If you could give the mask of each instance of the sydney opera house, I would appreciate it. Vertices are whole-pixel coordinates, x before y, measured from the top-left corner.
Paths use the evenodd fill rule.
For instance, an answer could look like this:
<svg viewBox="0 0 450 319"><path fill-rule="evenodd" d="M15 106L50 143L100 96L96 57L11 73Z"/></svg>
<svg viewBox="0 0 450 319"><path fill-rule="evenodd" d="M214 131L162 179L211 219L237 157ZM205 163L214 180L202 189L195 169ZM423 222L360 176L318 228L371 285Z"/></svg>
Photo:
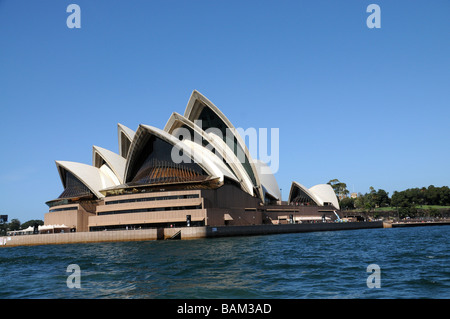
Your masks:
<svg viewBox="0 0 450 319"><path fill-rule="evenodd" d="M45 214L45 225L65 225L72 231L80 232L106 230L208 226L303 223L336 219L339 206L336 195L329 184L321 184L308 188L296 182L292 182L288 200L282 201L279 186L268 165L252 157L242 138L231 123L217 107L197 91L193 91L183 116L173 112L163 129L141 124L135 131L121 124L117 125L118 141L118 153L94 145L92 151L92 165L66 161L56 161L56 166L64 189L58 197L47 202L50 211ZM292 176L301 172L291 172Z"/></svg>

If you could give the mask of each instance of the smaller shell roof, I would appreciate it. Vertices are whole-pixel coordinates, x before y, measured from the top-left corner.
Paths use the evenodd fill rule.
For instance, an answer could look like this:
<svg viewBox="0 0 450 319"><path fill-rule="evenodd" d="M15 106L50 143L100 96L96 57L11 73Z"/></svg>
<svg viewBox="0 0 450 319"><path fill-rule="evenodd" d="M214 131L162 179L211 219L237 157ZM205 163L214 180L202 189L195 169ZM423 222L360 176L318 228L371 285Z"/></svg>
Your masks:
<svg viewBox="0 0 450 319"><path fill-rule="evenodd" d="M131 141L133 140L135 133L136 132L126 126L122 124L118 123L118 130L119 136L121 132L122 133Z"/></svg>
<svg viewBox="0 0 450 319"><path fill-rule="evenodd" d="M131 144L135 134L135 133L136 132L122 124L118 123L118 135L119 151L119 155L125 158L127 158L128 152L128 148L123 146Z"/></svg>
<svg viewBox="0 0 450 319"><path fill-rule="evenodd" d="M125 158L107 149L99 147L94 145L93 148L93 166L100 168L102 164L102 160L104 161L116 176L121 185L123 182L125 172L126 160Z"/></svg>
<svg viewBox="0 0 450 319"><path fill-rule="evenodd" d="M297 187L307 194L318 206L324 206L325 202L331 203L336 209L340 209L339 203L335 194L330 184L319 184L314 186L309 189L302 185L297 182L293 181L292 183L288 201L291 203L293 190Z"/></svg>
<svg viewBox="0 0 450 319"><path fill-rule="evenodd" d="M323 201L316 197L316 195L303 185L297 182L293 181L291 187L288 202L290 203L292 200L292 195L295 188L299 188L300 189L306 194L319 206L323 206Z"/></svg>
<svg viewBox="0 0 450 319"><path fill-rule="evenodd" d="M309 189L318 198L322 201L322 205L324 202L331 202L333 206L339 210L340 208L338 200L336 195L331 185L327 184L319 184L314 186Z"/></svg>
<svg viewBox="0 0 450 319"><path fill-rule="evenodd" d="M66 170L73 174L76 178L92 191L99 199L104 197L100 192L101 189L111 187L116 185L111 178L101 172L99 168L89 165L81 163L76 162L64 161L56 161L57 166L63 186L66 187L66 184L64 171Z"/></svg>

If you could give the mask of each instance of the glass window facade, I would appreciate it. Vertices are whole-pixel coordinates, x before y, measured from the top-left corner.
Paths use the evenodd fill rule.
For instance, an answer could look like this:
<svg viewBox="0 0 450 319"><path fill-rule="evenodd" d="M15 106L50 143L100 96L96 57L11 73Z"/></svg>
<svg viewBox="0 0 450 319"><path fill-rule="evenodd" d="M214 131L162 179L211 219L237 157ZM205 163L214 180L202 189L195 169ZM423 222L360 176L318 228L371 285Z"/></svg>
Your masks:
<svg viewBox="0 0 450 319"><path fill-rule="evenodd" d="M94 196L90 189L71 173L69 171L65 170L65 179L64 177L65 184L65 188L64 190L58 198L59 199L66 198L83 197L87 197Z"/></svg>
<svg viewBox="0 0 450 319"><path fill-rule="evenodd" d="M122 131L121 133L121 148L120 153L125 157L127 157L128 151L130 147L131 143L130 141Z"/></svg>
<svg viewBox="0 0 450 319"><path fill-rule="evenodd" d="M126 183L131 186L136 185L141 185L162 183L186 182L191 181L200 181L206 179L208 176L199 165L195 163L187 155L182 155L183 160L179 163L175 163L171 157L173 145L152 135L148 134L141 143L141 147L137 152L135 157L130 164L130 173L128 174Z"/></svg>
<svg viewBox="0 0 450 319"><path fill-rule="evenodd" d="M73 206L69 207L54 209L50 209L49 212L56 212L63 211L76 210L79 208L76 206Z"/></svg>
<svg viewBox="0 0 450 319"><path fill-rule="evenodd" d="M186 195L182 195L164 196L152 197L142 198L138 198L121 200L117 200L109 201L105 202L105 205L109 205L126 203L139 202L156 201L163 200L167 200L186 199L199 198L199 194L190 194Z"/></svg>
<svg viewBox="0 0 450 319"><path fill-rule="evenodd" d="M240 159L242 153L244 156L242 164L248 175L252 181L253 185L257 186L256 185L256 180L248 158L241 146L239 144L236 137L232 133L226 124L221 120L219 116L215 113L208 107L204 106L197 120L202 120L202 129L205 131L210 128L216 128L221 132L223 141L229 145L233 145L232 150L235 155ZM232 134L233 141L227 141L227 132L228 134L228 139L230 139Z"/></svg>
<svg viewBox="0 0 450 319"><path fill-rule="evenodd" d="M294 187L291 198L290 204L293 205L316 206L317 206L317 203L307 194L301 189L298 187Z"/></svg>
<svg viewBox="0 0 450 319"><path fill-rule="evenodd" d="M149 208L137 209L121 210L113 211L99 212L98 215L109 215L115 214L136 213L148 212L165 211L170 211L185 210L189 210L202 209L202 205L195 205L193 206L183 206L167 207Z"/></svg>

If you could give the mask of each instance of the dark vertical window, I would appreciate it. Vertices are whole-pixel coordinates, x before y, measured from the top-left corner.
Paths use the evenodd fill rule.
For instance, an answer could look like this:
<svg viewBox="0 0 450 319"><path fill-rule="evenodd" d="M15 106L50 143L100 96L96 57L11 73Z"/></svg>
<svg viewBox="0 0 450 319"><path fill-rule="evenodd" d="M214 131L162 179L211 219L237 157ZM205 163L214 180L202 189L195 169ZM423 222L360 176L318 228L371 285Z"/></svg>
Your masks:
<svg viewBox="0 0 450 319"><path fill-rule="evenodd" d="M317 205L317 203L307 194L301 189L298 187L294 187L293 192L291 198L291 204L298 205L318 206Z"/></svg>
<svg viewBox="0 0 450 319"><path fill-rule="evenodd" d="M138 185L158 183L166 183L204 180L208 176L198 164L194 163L192 159L185 155L181 163L177 163L173 162L171 155L174 146L171 144L152 135L149 134L143 138L139 151L131 164L131 171L127 178L127 184L132 185Z"/></svg>
<svg viewBox="0 0 450 319"><path fill-rule="evenodd" d="M126 137L124 133L122 131L121 136L121 154L126 158L131 144L130 140Z"/></svg>
<svg viewBox="0 0 450 319"><path fill-rule="evenodd" d="M65 171L65 188L64 190L58 198L66 198L81 197L92 196L93 194L87 186L85 185L77 178L71 173L69 171Z"/></svg>
<svg viewBox="0 0 450 319"><path fill-rule="evenodd" d="M197 120L202 120L202 128L205 132L209 128L215 128L219 129L222 134L223 141L229 145L227 142L227 126L210 108L205 106L202 110ZM233 134L233 146L232 150L235 155L239 158L238 154L244 154L244 162L241 163L252 181L252 182L256 187L256 180L248 158L244 151L239 144L236 137Z"/></svg>

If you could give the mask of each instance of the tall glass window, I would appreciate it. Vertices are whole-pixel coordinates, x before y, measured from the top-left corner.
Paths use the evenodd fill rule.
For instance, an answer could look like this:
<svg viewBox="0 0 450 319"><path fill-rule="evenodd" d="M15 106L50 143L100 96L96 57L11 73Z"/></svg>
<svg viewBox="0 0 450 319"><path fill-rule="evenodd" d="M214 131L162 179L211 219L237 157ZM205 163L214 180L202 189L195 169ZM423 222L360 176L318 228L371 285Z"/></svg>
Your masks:
<svg viewBox="0 0 450 319"><path fill-rule="evenodd" d="M202 110L197 120L202 120L202 128L205 132L209 128L215 128L219 129L222 134L222 137L225 143L227 143L227 129L228 127L210 108L205 106ZM240 164L242 164L248 175L251 179L253 184L256 186L256 180L248 158L241 146L239 144L236 137L233 134L233 146L232 150L235 155L239 158L238 154L244 154L244 162Z"/></svg>
<svg viewBox="0 0 450 319"><path fill-rule="evenodd" d="M65 198L82 197L93 196L93 194L88 187L81 182L78 178L76 178L73 174L66 170L65 173L65 188L64 190L58 198Z"/></svg>
<svg viewBox="0 0 450 319"><path fill-rule="evenodd" d="M123 132L121 132L121 154L126 158L131 144L130 140L127 138Z"/></svg>
<svg viewBox="0 0 450 319"><path fill-rule="evenodd" d="M293 190L293 191L290 204L297 205L313 206L317 206L317 203L307 194L301 189L297 187L296 186Z"/></svg>
<svg viewBox="0 0 450 319"><path fill-rule="evenodd" d="M201 181L208 177L201 167L185 155L186 158L180 163L173 162L171 155L173 145L153 135L148 134L142 142L141 147L133 161L130 165L131 173L127 178L127 184L132 185L141 185L159 183L185 182L188 181Z"/></svg>

